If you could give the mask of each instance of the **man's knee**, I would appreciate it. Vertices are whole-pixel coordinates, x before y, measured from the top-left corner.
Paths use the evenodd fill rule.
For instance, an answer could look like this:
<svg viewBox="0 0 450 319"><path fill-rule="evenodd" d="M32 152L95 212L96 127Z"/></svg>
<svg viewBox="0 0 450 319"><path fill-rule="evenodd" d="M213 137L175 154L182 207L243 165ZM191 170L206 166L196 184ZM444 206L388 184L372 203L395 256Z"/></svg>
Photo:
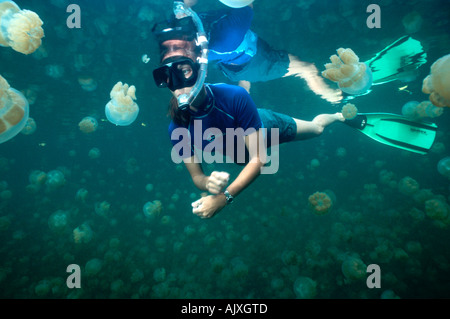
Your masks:
<svg viewBox="0 0 450 319"><path fill-rule="evenodd" d="M317 135L321 135L323 133L324 129L325 128L321 125L316 125L316 133Z"/></svg>

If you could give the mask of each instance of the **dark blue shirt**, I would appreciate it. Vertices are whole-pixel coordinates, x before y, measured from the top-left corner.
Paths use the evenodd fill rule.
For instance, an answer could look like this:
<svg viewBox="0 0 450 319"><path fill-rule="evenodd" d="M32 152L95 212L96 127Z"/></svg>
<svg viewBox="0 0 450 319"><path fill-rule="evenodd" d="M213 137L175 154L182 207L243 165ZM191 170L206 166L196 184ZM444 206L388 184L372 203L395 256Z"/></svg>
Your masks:
<svg viewBox="0 0 450 319"><path fill-rule="evenodd" d="M217 152L227 156L234 161L242 163L242 157L237 158L238 153L242 155L241 151L245 150L245 145L243 141L243 136L258 130L262 127L262 122L255 104L246 90L240 87L226 84L211 84L206 85L207 97L205 107L197 112L191 112L191 118L189 123L186 127L181 127L172 121L169 126L169 135L174 146L173 150L182 158L187 158L194 155L194 151ZM227 134L230 136L227 140ZM196 153L202 158L199 153Z"/></svg>
<svg viewBox="0 0 450 319"><path fill-rule="evenodd" d="M213 11L213 12L200 13L199 15L204 25L205 30L209 35L209 59L220 63L231 64L243 64L249 61L254 54L253 52L256 47L256 35L251 34L250 28L253 17L253 9L247 6L242 8L237 9Z"/></svg>

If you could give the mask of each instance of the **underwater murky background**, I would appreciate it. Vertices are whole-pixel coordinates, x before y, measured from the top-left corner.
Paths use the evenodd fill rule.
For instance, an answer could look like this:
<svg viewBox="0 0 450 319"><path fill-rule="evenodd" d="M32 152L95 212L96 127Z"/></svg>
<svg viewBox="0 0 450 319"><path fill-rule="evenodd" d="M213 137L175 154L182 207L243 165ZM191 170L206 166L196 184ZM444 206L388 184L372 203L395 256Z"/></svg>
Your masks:
<svg viewBox="0 0 450 319"><path fill-rule="evenodd" d="M158 61L157 46L151 33L152 25L170 13L171 0L125 0L17 0L19 7L37 12L44 22L45 37L40 50L28 56L0 46L0 73L12 87L23 92L30 102L30 115L38 125L33 135L20 135L0 145L0 298L295 298L305 296L320 298L450 298L450 226L447 219L433 219L434 213L426 210L426 201L439 199L444 216L450 201L449 179L437 173L437 162L450 154L450 109L433 121L440 127L435 145L428 155L424 156L385 146L344 125L335 124L319 138L280 147L280 168L276 175L262 175L229 206L212 219L202 220L192 214L190 203L200 196L184 167L173 163L170 156L171 145L167 132L169 120L166 115L170 92L155 88L151 74ZM306 61L314 63L321 70L338 47L350 47L365 61L395 40L408 33L423 44L428 56L416 80L406 83L397 81L374 87L372 93L352 100L361 112L400 112L406 101L425 101L429 97L421 92L422 82L436 59L450 52L450 3L446 1L393 1L255 0L253 30L274 47L284 49ZM253 83L251 94L257 105L305 119L312 119L316 114L341 110L311 93L300 78L286 78L263 83ZM106 122L104 111L112 87L118 80L135 86L140 113L135 123L125 128ZM308 204L308 197L317 191L331 193L334 205L329 213L319 216L313 213ZM382 11L382 29L366 28L366 9L369 3L378 3ZM381 289L368 289L363 265L378 264L381 269ZM67 7L71 2L81 6L81 29L66 28ZM66 285L68 264L78 264L81 268L81 289L69 289ZM88 135L80 131L78 123L86 116L97 118L98 130ZM160 216L146 217L143 212L145 203L157 200L163 204ZM56 178L50 183L31 182L32 171L41 171ZM228 170L234 178L241 167L215 164L207 166L205 171ZM212 63L207 77L209 82L228 82ZM199 0L198 11L222 7L217 0ZM94 91L85 90L78 81L86 78L97 85ZM74 239L74 229L84 234L83 240ZM145 53L151 58L147 65L140 59Z"/></svg>

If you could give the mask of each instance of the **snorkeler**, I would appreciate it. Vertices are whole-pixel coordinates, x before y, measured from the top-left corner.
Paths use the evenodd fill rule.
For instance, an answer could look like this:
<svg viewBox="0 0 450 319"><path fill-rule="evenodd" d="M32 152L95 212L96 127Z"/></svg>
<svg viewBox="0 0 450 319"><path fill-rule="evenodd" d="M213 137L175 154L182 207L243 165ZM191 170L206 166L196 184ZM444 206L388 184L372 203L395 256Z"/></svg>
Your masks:
<svg viewBox="0 0 450 319"><path fill-rule="evenodd" d="M346 120L340 112L332 114L320 114L311 121L301 120L266 109L257 108L248 92L242 87L225 84L205 84L208 59L208 44L201 21L197 14L181 2L176 2L174 11L179 13L177 21L184 21L155 32L160 48L161 65L152 72L156 85L160 88L169 88L173 95L169 108L169 113L172 120L169 126L169 132L173 145L172 160L175 154L181 158L189 172L196 187L211 194L192 203L193 213L203 218L210 218L230 203L263 172L268 163L267 149L284 143L313 138L321 135L324 129L335 122L343 122L381 143L414 152L424 154L431 148L436 135L437 125L411 121L399 115L382 113L359 114L352 120ZM201 166L203 153L217 153L228 157L227 163L232 162L245 165L236 178L229 183L229 173L213 171L210 176L206 176ZM244 146L245 152L241 152L239 146Z"/></svg>
<svg viewBox="0 0 450 319"><path fill-rule="evenodd" d="M196 45L195 36L189 28L183 29L178 26L172 28L168 26L161 32L154 32L160 45L161 55L161 66L152 72L157 86L161 88L167 87L173 94L169 110L172 120L169 126L169 132L174 148L182 141L184 131L189 137L188 148L181 148L178 153L187 168L196 187L211 194L192 203L193 213L203 218L208 218L213 216L227 205L259 176L267 160L266 149L276 144L306 139L319 136L328 125L345 119L341 113L317 115L312 121L305 121L265 109L258 109L246 90L238 86L223 84L203 84L206 68L202 69L198 59L205 58L206 49ZM226 134L227 129L241 130L245 133L236 137L230 145L226 138L222 138L222 148L213 149L225 155L230 154L230 147L245 144L246 154L243 168L234 181L229 182L229 174L224 172L212 172L209 177L204 174L196 146L202 151L207 151L210 144ZM279 129L276 140L268 134L264 138L263 128L270 132L272 128ZM241 163L238 158L233 158L234 163ZM192 19L188 17L183 19L187 23ZM267 145L260 141L265 138ZM213 130L215 135L207 134ZM233 155L240 155L232 150ZM199 146L197 139L202 140ZM197 44L203 41L197 39ZM191 92L198 92L194 96ZM203 140L204 135L208 138Z"/></svg>
<svg viewBox="0 0 450 319"><path fill-rule="evenodd" d="M230 8L198 14L205 27L206 33L209 40L210 55L209 60L214 61L225 76L232 81L237 82L250 93L251 83L271 80L284 77L293 76L302 78L314 93L329 102L334 103L344 102L357 96L369 93L370 89L360 94L344 92L339 88L328 85L313 63L302 61L296 56L283 50L277 50L273 48L250 29L253 17L253 0L218 0ZM408 36L403 36L376 54L364 63L371 69L373 85L377 85L396 80L409 81L416 76L418 68L426 62L426 54L420 42ZM183 0L188 7L196 5L198 0Z"/></svg>
<svg viewBox="0 0 450 319"><path fill-rule="evenodd" d="M214 61L222 72L230 81L238 83L249 92L252 82L264 82L288 76L296 76L305 80L308 86L313 92L329 102L334 103L340 102L343 98L341 90L330 87L320 75L318 70L314 64L302 61L297 57L283 50L276 50L250 29L253 17L252 1L241 1L244 5L243 7L237 6L221 10L206 12L198 14L204 26L209 43L209 60ZM196 4L197 0L184 0L186 6L192 6ZM156 24L153 30L160 30L164 29L164 24Z"/></svg>

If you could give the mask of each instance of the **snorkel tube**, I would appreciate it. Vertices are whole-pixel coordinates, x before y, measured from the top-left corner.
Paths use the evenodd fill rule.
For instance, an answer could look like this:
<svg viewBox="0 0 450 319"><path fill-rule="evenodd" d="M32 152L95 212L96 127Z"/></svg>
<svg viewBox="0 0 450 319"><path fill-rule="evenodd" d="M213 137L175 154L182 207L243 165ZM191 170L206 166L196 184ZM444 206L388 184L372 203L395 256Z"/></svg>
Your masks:
<svg viewBox="0 0 450 319"><path fill-rule="evenodd" d="M189 94L182 94L177 98L178 102L178 106L180 110L186 110L195 99L199 93L203 86L205 81L207 71L208 59L208 41L201 21L197 14L190 8L186 6L183 2L179 1L174 1L174 5L173 10L176 18L179 19L189 16L191 17L197 29L197 34L196 45L201 47L201 57L197 58L197 61L200 65L199 74L196 82Z"/></svg>

